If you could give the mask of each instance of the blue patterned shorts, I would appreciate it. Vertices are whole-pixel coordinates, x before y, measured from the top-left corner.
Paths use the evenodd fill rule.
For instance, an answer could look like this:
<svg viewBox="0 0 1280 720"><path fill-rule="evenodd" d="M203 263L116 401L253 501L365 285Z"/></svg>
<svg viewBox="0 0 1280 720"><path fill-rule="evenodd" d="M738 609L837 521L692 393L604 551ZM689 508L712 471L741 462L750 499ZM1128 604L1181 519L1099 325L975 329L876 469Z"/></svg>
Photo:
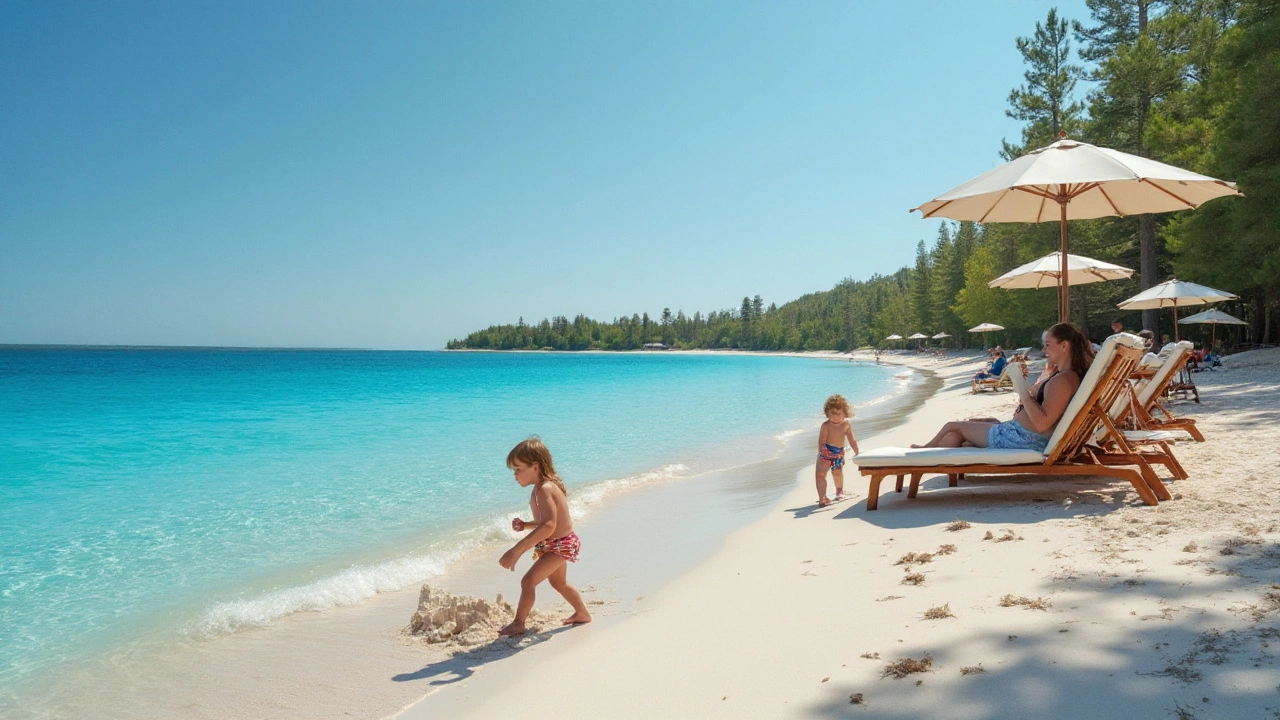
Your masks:
<svg viewBox="0 0 1280 720"><path fill-rule="evenodd" d="M1042 453L1045 451L1049 437L1029 430L1015 420L1011 420L992 425L988 432L988 447L1003 449L1026 449L1035 450Z"/></svg>

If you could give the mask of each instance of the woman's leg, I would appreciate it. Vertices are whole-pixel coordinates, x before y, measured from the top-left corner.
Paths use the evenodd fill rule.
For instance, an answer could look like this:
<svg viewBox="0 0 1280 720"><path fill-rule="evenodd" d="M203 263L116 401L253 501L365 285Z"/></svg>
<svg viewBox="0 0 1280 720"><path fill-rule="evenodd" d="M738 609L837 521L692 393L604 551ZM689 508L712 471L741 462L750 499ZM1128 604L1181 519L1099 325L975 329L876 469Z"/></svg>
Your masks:
<svg viewBox="0 0 1280 720"><path fill-rule="evenodd" d="M976 447L986 447L988 435L992 424L988 422L976 421L953 421L945 424L935 437L923 445L913 445L913 447L959 447L965 444Z"/></svg>

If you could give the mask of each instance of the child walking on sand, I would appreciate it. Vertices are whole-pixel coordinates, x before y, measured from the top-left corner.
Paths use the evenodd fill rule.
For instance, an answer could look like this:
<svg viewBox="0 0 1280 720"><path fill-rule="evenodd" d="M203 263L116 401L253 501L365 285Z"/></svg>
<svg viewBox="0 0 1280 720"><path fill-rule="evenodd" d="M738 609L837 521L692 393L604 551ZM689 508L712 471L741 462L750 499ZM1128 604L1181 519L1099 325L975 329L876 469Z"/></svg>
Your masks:
<svg viewBox="0 0 1280 720"><path fill-rule="evenodd" d="M513 622L499 630L499 636L516 636L526 632L525 623L534 603L536 586L545 580L569 602L575 612L563 621L566 625L589 623L591 617L578 591L567 582L567 562L577 562L581 542L573 530L564 485L555 471L550 452L537 437L520 442L510 451L506 461L520 487L533 487L530 498L531 522L516 517L511 524L516 532L531 531L499 559L501 567L514 571L518 559L532 547L534 563L521 580L521 593Z"/></svg>
<svg viewBox="0 0 1280 720"><path fill-rule="evenodd" d="M859 452L849 419L855 414L843 395L835 394L828 398L824 404L824 413L828 419L821 426L818 441L818 457L816 467L816 484L820 507L828 505L832 502L826 495L827 486L826 473L831 472L835 485L837 501L844 498L843 465L846 439L856 456Z"/></svg>

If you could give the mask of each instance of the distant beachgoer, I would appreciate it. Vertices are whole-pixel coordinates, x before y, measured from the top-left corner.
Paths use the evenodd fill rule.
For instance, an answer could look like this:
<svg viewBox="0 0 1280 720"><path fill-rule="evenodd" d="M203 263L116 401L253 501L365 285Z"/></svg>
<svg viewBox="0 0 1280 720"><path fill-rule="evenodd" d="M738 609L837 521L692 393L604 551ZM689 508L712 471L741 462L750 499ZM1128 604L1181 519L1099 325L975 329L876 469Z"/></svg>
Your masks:
<svg viewBox="0 0 1280 720"><path fill-rule="evenodd" d="M498 632L500 636L521 635L527 631L525 623L534 603L536 586L545 579L575 610L562 624L571 625L588 623L592 619L578 591L567 582L567 562L577 562L581 543L573 528L564 485L555 471L550 452L539 438L531 438L516 445L508 454L507 465L513 471L516 482L522 487L533 487L529 504L533 515L531 522L516 518L512 520L512 528L517 532L533 530L500 557L499 563L504 568L514 571L516 563L525 552L533 548L534 563L521 580L521 592L514 620Z"/></svg>
<svg viewBox="0 0 1280 720"><path fill-rule="evenodd" d="M1138 332L1138 336L1144 340L1144 352L1156 352L1156 348L1154 346L1154 332L1145 329Z"/></svg>
<svg viewBox="0 0 1280 720"><path fill-rule="evenodd" d="M1123 321L1119 318L1112 320L1111 327L1113 334L1118 334L1124 331L1123 328Z"/></svg>
<svg viewBox="0 0 1280 720"><path fill-rule="evenodd" d="M979 381L989 379L999 378L1005 367L1008 361L1002 349L998 346L991 351L992 361L988 368L975 374L971 381L971 387L975 393L978 387Z"/></svg>
<svg viewBox="0 0 1280 720"><path fill-rule="evenodd" d="M842 395L836 394L828 398L824 404L823 410L828 420L821 425L818 441L818 455L815 478L820 507L828 505L832 502L826 495L828 470L832 474L836 491L835 499L839 500L844 498L844 484L843 469L846 440L852 448L855 455L860 451L849 420L854 413L847 401Z"/></svg>
<svg viewBox="0 0 1280 720"><path fill-rule="evenodd" d="M1048 330L1044 337L1044 351L1048 359L1046 371L1037 382L1029 387L1019 387L1020 403L1011 420L1001 422L993 418L976 418L965 421L948 422L928 443L911 447L955 447L966 446L1011 449L1030 449L1044 452L1053 429L1061 418L1093 359L1089 340L1070 323L1059 323ZM1021 372L1021 368L1010 370Z"/></svg>

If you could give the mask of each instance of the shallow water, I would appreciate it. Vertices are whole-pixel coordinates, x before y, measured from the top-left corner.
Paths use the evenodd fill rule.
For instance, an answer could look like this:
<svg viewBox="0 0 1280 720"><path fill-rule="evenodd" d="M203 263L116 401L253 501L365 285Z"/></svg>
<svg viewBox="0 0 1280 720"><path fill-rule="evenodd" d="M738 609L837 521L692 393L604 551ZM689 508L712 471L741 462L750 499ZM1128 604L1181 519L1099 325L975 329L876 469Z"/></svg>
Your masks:
<svg viewBox="0 0 1280 720"><path fill-rule="evenodd" d="M686 354L419 353L316 351L0 349L0 620L8 636L0 649L0 689L53 676L60 664L105 652L126 638L148 635L160 643L266 624L294 612L352 604L438 576L469 548L508 536L507 519L526 499L503 465L508 447L535 432L550 445L579 517L608 495L633 487L772 457L789 433L818 424L824 397L840 391L859 405L901 393L907 382L888 367L805 358Z"/></svg>

